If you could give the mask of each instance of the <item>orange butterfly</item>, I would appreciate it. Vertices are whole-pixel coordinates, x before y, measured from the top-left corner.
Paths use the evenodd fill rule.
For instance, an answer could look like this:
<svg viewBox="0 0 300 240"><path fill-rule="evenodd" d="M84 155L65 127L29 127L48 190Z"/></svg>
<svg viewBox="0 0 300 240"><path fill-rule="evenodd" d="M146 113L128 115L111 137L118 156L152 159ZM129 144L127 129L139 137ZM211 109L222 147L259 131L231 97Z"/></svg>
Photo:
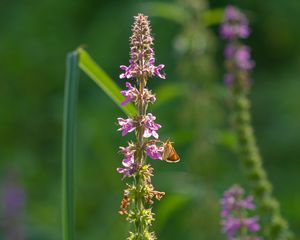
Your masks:
<svg viewBox="0 0 300 240"><path fill-rule="evenodd" d="M171 143L168 139L164 144L163 142L164 151L162 157L163 160L167 162L174 163L178 162L180 159L179 155L176 152L173 146L172 145L172 141Z"/></svg>

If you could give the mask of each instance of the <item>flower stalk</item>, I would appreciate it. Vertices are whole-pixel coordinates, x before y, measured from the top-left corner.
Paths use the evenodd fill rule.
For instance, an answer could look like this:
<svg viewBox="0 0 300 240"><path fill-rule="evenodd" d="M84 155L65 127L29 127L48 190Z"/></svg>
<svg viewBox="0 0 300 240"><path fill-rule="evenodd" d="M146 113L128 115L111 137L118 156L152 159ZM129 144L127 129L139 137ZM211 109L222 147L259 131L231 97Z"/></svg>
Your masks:
<svg viewBox="0 0 300 240"><path fill-rule="evenodd" d="M120 104L123 106L130 102L134 103L138 111L137 115L126 119L118 118L118 122L120 126L119 130L123 136L131 132L135 132L136 139L135 142L129 142L127 147L120 147L120 152L124 157L122 163L123 167L116 170L123 175L123 179L127 178L132 180L124 191L119 213L127 216L126 220L132 224L132 229L129 233L128 240L153 240L157 238L150 228L154 219L154 213L152 213L152 207L154 198L160 200L165 193L161 192L155 190L151 182L151 178L153 175L153 168L147 162L147 156L153 159L163 160L164 144L160 141L157 131L161 128L160 124L155 123L156 117L147 112L148 105L154 103L156 99L154 94L146 88L150 77L158 76L160 78L165 79L165 75L160 72L164 67L163 63L155 67L155 62L153 46L153 40L149 23L148 18L142 14L138 14L135 19L132 29L132 35L130 39L130 43L131 47L130 54L129 66L119 66L125 72L120 75L120 79L132 79L134 84L126 82L127 89L120 92L126 99Z"/></svg>
<svg viewBox="0 0 300 240"><path fill-rule="evenodd" d="M257 146L253 128L251 122L250 103L248 95L251 85L250 73L255 65L254 61L251 59L250 48L239 41L249 37L250 31L249 25L246 16L233 6L228 6L225 10L224 21L220 29L221 37L227 41L224 52L225 59L225 64L227 72L224 77L224 82L231 91L233 104L233 115L234 125L238 140L241 160L245 169L247 179L258 202L262 220L264 227L264 233L269 239L280 240L291 239L291 234L289 230L288 225L281 215L278 201L273 197L272 190L272 185L263 166L263 162Z"/></svg>

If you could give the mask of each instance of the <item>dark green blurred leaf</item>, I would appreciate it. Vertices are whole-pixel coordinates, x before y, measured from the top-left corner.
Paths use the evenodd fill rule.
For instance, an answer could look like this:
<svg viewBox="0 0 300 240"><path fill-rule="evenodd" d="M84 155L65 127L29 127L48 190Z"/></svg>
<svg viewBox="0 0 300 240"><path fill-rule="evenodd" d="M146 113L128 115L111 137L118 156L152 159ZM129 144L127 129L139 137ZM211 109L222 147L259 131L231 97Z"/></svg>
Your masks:
<svg viewBox="0 0 300 240"><path fill-rule="evenodd" d="M79 77L78 58L78 52L70 52L67 57L67 67L65 85L64 115L63 126L63 142L62 169L62 214L63 240L74 240L74 171L75 141L76 132L75 128L76 122L76 115L78 92L78 81Z"/></svg>
<svg viewBox="0 0 300 240"><path fill-rule="evenodd" d="M172 3L152 2L147 2L149 3L145 3L142 5L146 12L150 12L151 16L159 17L176 22L180 24L184 24L185 21L190 17L187 11L182 7L178 5Z"/></svg>

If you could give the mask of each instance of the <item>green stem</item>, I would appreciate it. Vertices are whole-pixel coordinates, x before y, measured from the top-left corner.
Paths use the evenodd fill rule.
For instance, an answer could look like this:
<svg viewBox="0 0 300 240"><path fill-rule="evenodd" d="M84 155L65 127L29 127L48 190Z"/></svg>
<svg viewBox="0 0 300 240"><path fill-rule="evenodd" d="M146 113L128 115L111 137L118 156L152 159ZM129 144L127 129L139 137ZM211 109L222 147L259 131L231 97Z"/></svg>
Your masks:
<svg viewBox="0 0 300 240"><path fill-rule="evenodd" d="M266 222L266 226L264 227L264 231L271 240L281 240L290 239L290 233L286 222L281 215L278 201L273 197L272 190L272 185L268 178L265 170L263 166L263 162L257 146L253 128L251 124L250 103L245 92L241 88L237 87L233 92L234 104L234 122L240 148L240 153L243 165L246 171L246 176L260 206L261 214L262 212L261 218Z"/></svg>
<svg viewBox="0 0 300 240"><path fill-rule="evenodd" d="M141 217L144 210L144 200L142 192L144 187L144 182L142 174L140 172L144 164L143 142L144 142L143 136L144 130L142 125L137 128L137 141L138 151L136 155L136 160L138 167L138 171L135 177L136 187L135 206L134 206L136 213L137 217L136 228L137 234L137 238L138 240L142 240L144 239L145 227L142 221L141 222ZM144 106L141 96L138 101L138 119L142 118L144 114ZM144 89L144 79L143 78L139 79L138 78L139 89L140 93L143 93Z"/></svg>
<svg viewBox="0 0 300 240"><path fill-rule="evenodd" d="M77 52L70 52L67 57L67 69L65 83L64 113L63 126L63 137L62 142L63 142L62 165L62 222L63 240L74 240L74 194L73 165L74 161L75 141L76 108L77 104L78 84L79 73L78 66L78 56Z"/></svg>

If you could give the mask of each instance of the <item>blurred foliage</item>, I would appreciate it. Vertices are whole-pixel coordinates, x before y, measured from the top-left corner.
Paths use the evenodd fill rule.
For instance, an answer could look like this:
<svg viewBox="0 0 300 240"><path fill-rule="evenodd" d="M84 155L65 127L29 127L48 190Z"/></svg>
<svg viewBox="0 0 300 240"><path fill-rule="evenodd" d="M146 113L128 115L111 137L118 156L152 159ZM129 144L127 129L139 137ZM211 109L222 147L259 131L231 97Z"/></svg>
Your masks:
<svg viewBox="0 0 300 240"><path fill-rule="evenodd" d="M128 63L128 40L133 15L142 11L151 15L151 9L145 8L144 1L47 0L30 2L1 0L0 5L0 55L2 59L0 67L1 86L0 91L0 182L4 179L9 169L14 169L21 186L27 191L24 218L25 239L52 240L61 238L61 135L65 61L66 53L84 43L97 63L110 75L121 88L125 83L118 79L119 65ZM154 80L149 85L157 93L158 105L151 108L163 126L160 132L162 139L170 135L182 160L179 164L173 165L153 161L155 171L154 184L168 195L157 205L155 228L160 239L220 239L218 200L224 190L234 182L245 183L234 152L236 142L229 129L226 92L222 85L222 42L217 39L218 30L215 24L206 22L209 11L205 1L170 1L160 2L184 10L183 19L165 19L157 16L151 18L156 50L157 62L166 64L167 81ZM238 1L229 1L246 10L253 27L253 34L247 43L251 46L257 66L253 75L254 83L252 94L254 122L259 145L266 161L265 165L274 184L274 192L281 203L283 215L290 220L291 227L299 239L300 219L299 163L300 115L298 90L300 86L300 43L299 16L300 4L298 0L283 1L277 0L254 0ZM115 170L120 164L118 146L124 144L127 138L122 138L117 131L116 118L124 115L116 105L85 76L81 73L79 97L76 169L76 223L77 239L121 239L126 236L127 224L117 212L124 184ZM210 9L220 9L230 2L222 0L210 0ZM4 229L1 223L0 239L3 239Z"/></svg>

